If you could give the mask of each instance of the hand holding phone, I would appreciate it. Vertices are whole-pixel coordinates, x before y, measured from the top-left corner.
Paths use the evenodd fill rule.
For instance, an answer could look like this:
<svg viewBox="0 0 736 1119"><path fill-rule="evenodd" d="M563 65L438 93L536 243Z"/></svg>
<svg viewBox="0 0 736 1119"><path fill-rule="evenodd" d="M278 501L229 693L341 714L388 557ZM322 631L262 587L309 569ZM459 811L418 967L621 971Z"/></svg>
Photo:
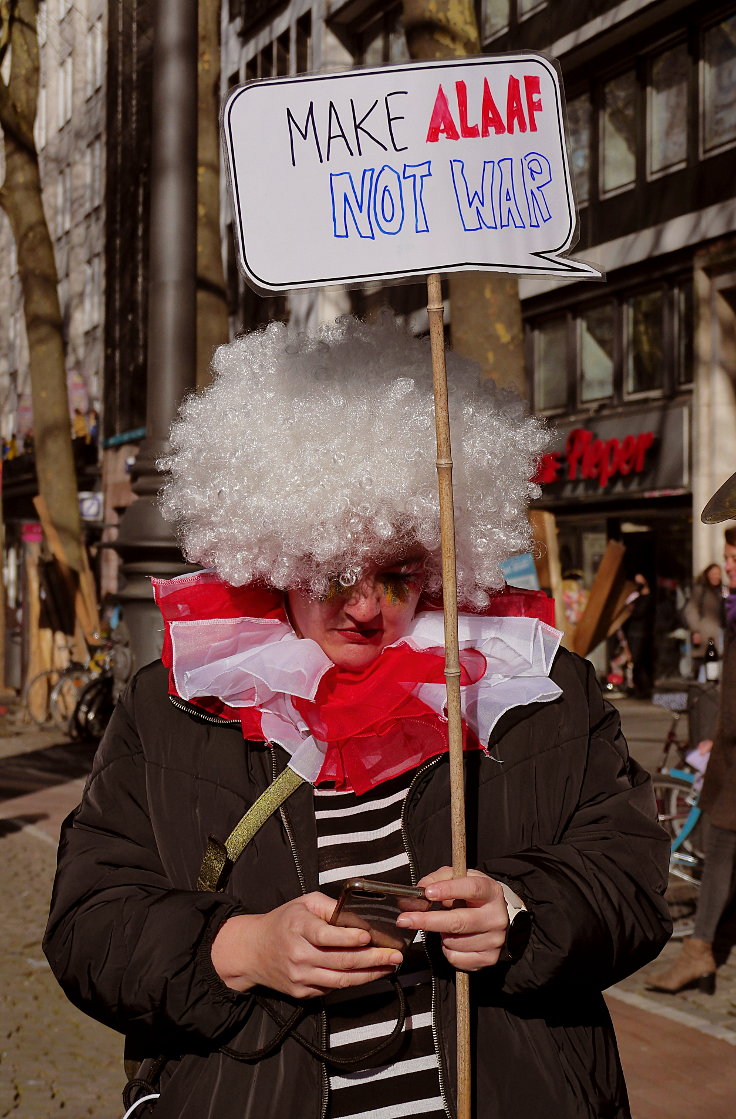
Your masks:
<svg viewBox="0 0 736 1119"><path fill-rule="evenodd" d="M397 928L396 921L401 912L425 912L432 908L432 902L426 897L423 887L413 887L364 878L355 878L345 882L329 923L341 927L351 927L367 930L371 936L371 943L377 947L391 948L405 951L416 936L416 930Z"/></svg>

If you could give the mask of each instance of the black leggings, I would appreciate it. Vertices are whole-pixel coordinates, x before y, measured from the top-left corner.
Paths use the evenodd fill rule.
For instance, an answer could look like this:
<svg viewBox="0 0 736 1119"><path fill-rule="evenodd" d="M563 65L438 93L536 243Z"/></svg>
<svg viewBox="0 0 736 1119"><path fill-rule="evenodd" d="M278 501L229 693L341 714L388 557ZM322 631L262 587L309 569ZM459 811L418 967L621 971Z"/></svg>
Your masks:
<svg viewBox="0 0 736 1119"><path fill-rule="evenodd" d="M705 853L705 863L699 896L694 931L694 936L705 941L713 942L719 922L734 892L734 881L736 869L736 832L713 825L704 814L705 831L704 835Z"/></svg>

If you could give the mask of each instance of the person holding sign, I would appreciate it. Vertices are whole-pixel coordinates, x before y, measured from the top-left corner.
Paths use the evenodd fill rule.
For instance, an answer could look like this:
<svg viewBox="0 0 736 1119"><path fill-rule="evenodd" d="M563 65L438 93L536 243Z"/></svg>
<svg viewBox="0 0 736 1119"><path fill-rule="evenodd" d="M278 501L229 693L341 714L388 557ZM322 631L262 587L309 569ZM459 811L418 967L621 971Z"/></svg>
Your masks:
<svg viewBox="0 0 736 1119"><path fill-rule="evenodd" d="M614 709L603 701L591 665L560 648L543 594L505 588L498 564L531 546L526 511L546 433L515 396L480 378L477 368L450 353L450 405L458 437L456 472L460 658L470 867L462 878L451 873L440 544L433 453L433 400L427 347L386 319L372 326L348 319L297 339L280 323L217 350L213 385L185 403L174 429L161 507L177 523L187 556L209 569L154 585L166 628L163 661L140 670L120 702L101 745L81 806L65 825L45 950L57 977L77 1006L126 1034L128 1054L144 1060L127 1093L128 1116L200 1117L453 1115L454 983L458 970L472 973L475 1110L480 1118L536 1116L541 1100L554 1116L629 1116L626 1091L601 991L654 957L670 933L664 889L670 848L657 820L648 776L628 756Z"/></svg>

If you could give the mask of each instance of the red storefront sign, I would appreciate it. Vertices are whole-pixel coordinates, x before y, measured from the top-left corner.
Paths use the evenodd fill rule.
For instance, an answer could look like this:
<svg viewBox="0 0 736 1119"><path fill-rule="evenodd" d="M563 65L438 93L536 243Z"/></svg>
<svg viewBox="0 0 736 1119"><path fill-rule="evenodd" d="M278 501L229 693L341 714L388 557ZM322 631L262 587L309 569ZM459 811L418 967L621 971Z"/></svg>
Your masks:
<svg viewBox="0 0 736 1119"><path fill-rule="evenodd" d="M605 488L609 480L619 475L639 474L644 470L647 452L653 445L655 438L654 432L649 431L634 435L627 435L621 439L613 438L602 440L586 428L574 428L567 437L564 452L557 451L543 454L535 481L541 484L549 484L564 480L597 479L599 488Z"/></svg>

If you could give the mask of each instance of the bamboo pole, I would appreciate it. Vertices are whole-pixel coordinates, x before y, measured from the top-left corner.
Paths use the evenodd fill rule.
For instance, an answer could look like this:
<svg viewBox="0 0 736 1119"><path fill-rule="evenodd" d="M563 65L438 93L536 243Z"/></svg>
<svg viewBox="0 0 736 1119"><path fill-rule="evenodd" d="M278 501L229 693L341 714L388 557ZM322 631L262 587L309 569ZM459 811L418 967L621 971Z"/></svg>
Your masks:
<svg viewBox="0 0 736 1119"><path fill-rule="evenodd" d="M445 354L441 278L437 272L427 277L428 303L427 308L430 328L435 412L442 565L445 649L445 677L447 692L451 810L451 831L453 872L456 878L467 874L463 757L458 626L456 561L451 443ZM471 1074L469 973L457 970L456 977L457 1060L457 1119L471 1119Z"/></svg>

